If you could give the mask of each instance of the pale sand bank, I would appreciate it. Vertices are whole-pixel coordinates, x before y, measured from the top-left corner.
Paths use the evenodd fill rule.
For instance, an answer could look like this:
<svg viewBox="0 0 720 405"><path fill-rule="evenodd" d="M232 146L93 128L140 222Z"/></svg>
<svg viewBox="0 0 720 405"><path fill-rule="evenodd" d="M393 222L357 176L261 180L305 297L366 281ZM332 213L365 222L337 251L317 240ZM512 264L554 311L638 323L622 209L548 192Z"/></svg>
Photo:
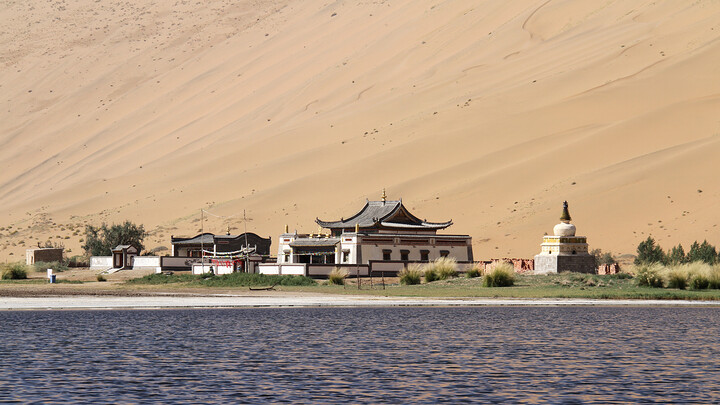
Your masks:
<svg viewBox="0 0 720 405"><path fill-rule="evenodd" d="M132 309L155 308L249 308L272 307L362 307L427 306L665 306L688 307L720 307L719 301L633 300L554 299L504 299L482 298L463 299L457 298L416 298L394 297L338 296L333 295L321 296L247 296L233 295L187 296L166 296L129 297L113 296L61 296L39 297L5 297L0 300L0 310L78 309Z"/></svg>

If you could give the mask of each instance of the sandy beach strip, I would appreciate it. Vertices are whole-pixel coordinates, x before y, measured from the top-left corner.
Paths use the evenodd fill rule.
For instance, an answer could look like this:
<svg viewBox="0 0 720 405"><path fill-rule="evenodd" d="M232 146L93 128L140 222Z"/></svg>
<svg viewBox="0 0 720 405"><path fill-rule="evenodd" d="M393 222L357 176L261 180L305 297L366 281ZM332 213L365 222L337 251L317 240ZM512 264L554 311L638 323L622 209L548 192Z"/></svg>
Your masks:
<svg viewBox="0 0 720 405"><path fill-rule="evenodd" d="M203 296L191 295L186 296L174 294L165 296L161 295L137 297L115 296L58 296L36 297L0 297L0 310L102 309L141 309L164 308L291 308L314 307L390 307L413 306L417 307L442 306L625 306L720 307L720 302L716 301L648 300L604 300L582 299L519 299L497 298L431 298L397 297L342 296L332 295L304 296L300 295L264 296L256 296L221 294Z"/></svg>

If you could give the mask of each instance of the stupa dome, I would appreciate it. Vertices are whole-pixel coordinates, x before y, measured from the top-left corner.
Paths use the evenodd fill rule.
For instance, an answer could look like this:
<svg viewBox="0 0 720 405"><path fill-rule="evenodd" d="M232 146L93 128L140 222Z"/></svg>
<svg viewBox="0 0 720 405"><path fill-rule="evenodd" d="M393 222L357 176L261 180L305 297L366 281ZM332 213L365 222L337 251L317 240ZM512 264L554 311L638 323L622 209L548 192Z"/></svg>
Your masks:
<svg viewBox="0 0 720 405"><path fill-rule="evenodd" d="M553 228L554 236L575 236L576 232L576 226L567 222L562 222L558 224Z"/></svg>

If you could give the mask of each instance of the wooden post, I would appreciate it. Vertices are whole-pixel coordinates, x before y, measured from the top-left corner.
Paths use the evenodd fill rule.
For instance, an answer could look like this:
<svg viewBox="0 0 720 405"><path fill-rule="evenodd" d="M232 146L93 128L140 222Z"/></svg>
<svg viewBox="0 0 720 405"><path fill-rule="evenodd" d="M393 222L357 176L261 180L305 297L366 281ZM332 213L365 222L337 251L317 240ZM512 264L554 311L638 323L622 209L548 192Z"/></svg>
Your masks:
<svg viewBox="0 0 720 405"><path fill-rule="evenodd" d="M357 286L359 291L361 288L360 284L361 282L359 275L359 268L360 267L356 266L356 270Z"/></svg>
<svg viewBox="0 0 720 405"><path fill-rule="evenodd" d="M382 278L382 282L383 290L385 290L385 285L384 272L383 270L381 274Z"/></svg>

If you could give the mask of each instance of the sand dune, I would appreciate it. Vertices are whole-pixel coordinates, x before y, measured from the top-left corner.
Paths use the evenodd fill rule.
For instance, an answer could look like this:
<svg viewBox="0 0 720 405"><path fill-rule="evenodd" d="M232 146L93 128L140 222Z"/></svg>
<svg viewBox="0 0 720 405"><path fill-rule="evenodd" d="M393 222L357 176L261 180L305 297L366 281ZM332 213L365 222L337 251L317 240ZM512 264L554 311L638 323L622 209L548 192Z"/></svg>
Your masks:
<svg viewBox="0 0 720 405"><path fill-rule="evenodd" d="M198 231L200 208L233 218L210 218L204 228L211 231L243 230L242 211L246 210L249 230L276 238L286 224L301 231L315 231L314 218L333 219L352 214L368 198L378 198L383 188L428 220L455 220L451 231L473 235L477 257L529 257L538 252L541 236L558 221L562 200L568 200L579 232L588 236L591 247L631 254L639 241L652 234L665 246L705 239L720 245L718 159L720 148L720 4L716 1L608 1L576 0L390 1L326 2L310 0L103 2L77 0L5 2L0 17L0 257L15 259L29 246L51 239L78 253L83 225L131 219L152 231L147 247L168 246L170 235L191 235Z"/></svg>

